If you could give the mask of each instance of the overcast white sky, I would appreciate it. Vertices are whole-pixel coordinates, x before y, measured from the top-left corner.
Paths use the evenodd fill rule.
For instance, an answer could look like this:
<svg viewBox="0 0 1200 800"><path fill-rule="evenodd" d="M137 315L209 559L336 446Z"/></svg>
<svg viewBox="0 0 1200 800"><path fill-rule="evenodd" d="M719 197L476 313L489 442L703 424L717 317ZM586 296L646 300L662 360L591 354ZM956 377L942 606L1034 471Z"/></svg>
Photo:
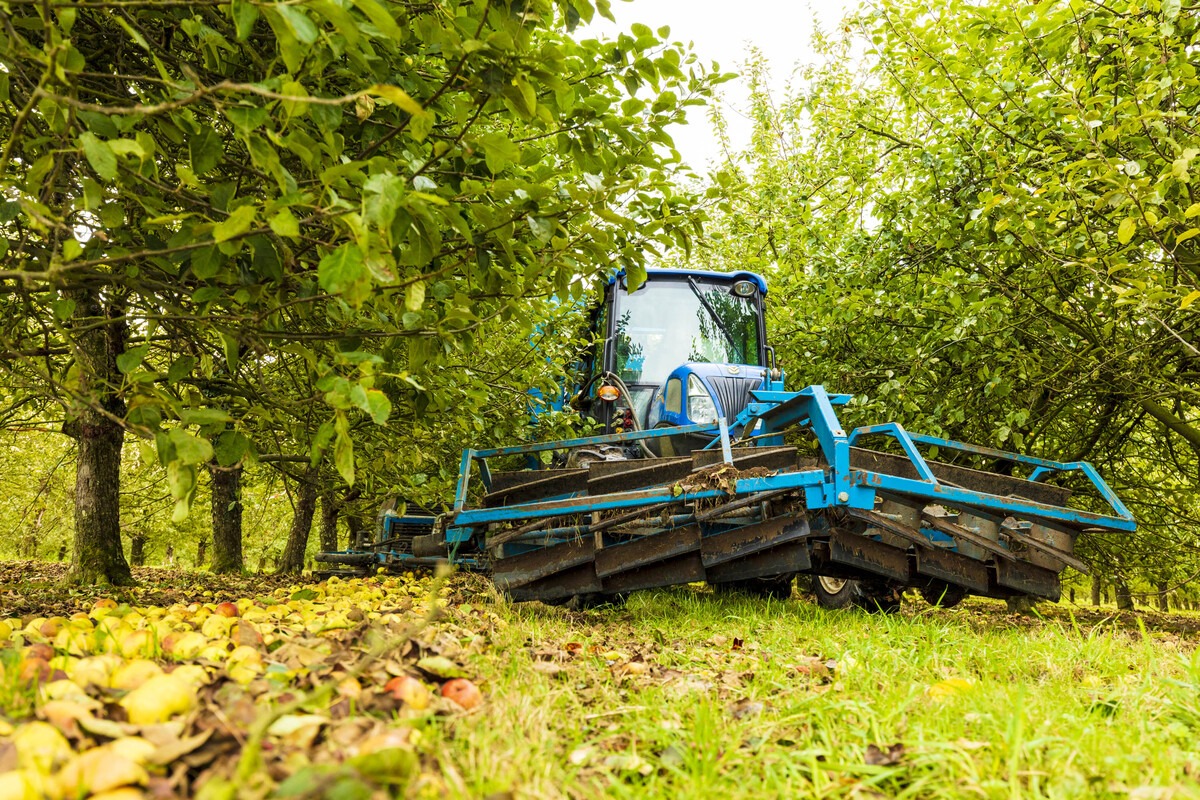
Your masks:
<svg viewBox="0 0 1200 800"><path fill-rule="evenodd" d="M718 61L723 71L739 71L750 44L763 51L771 66L773 87L782 90L796 63L809 63L814 59L809 43L816 24L826 31L832 31L848 9L857 5L853 0L650 0L614 0L612 6L617 25L598 17L590 27L578 32L581 36L614 37L618 31L628 31L633 23L640 22L656 30L665 24L671 27L670 41L692 42L697 54L706 66L713 60ZM677 146L686 161L703 174L708 163L721 155L704 109L693 110L689 124L672 132ZM746 92L740 81L722 85L723 104L734 145L740 148L748 144L750 127L744 116Z"/></svg>

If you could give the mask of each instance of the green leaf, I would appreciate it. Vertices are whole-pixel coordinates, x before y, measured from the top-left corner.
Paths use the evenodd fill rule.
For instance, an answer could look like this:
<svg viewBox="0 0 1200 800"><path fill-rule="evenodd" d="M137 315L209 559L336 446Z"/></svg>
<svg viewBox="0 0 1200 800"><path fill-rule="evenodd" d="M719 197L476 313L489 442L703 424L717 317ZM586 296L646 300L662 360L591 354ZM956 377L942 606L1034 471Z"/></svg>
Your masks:
<svg viewBox="0 0 1200 800"><path fill-rule="evenodd" d="M338 431L334 444L334 461L336 469L348 485L354 485L355 476L353 450L353 441L346 431Z"/></svg>
<svg viewBox="0 0 1200 800"><path fill-rule="evenodd" d="M1198 299L1200 299L1200 290L1194 290L1187 295L1186 295L1180 303L1180 309L1186 309Z"/></svg>
<svg viewBox="0 0 1200 800"><path fill-rule="evenodd" d="M520 155L520 149L504 134L497 131L477 136L474 142L483 149L487 166L493 175L500 173L510 164L519 161Z"/></svg>
<svg viewBox="0 0 1200 800"><path fill-rule="evenodd" d="M422 116L426 114L422 106L403 90L396 86L385 84L374 84L366 90L366 94L386 99L414 117Z"/></svg>
<svg viewBox="0 0 1200 800"><path fill-rule="evenodd" d="M215 459L220 466L228 467L238 463L250 453L250 442L246 436L236 431L226 430L217 437L213 447Z"/></svg>
<svg viewBox="0 0 1200 800"><path fill-rule="evenodd" d="M416 281L407 286L405 292L405 306L407 310L415 312L421 310L425 299L425 283L422 281Z"/></svg>
<svg viewBox="0 0 1200 800"><path fill-rule="evenodd" d="M318 266L318 278L321 288L331 294L340 294L353 287L367 276L367 271L361 251L356 244L344 244L322 258Z"/></svg>
<svg viewBox="0 0 1200 800"><path fill-rule="evenodd" d="M1136 232L1137 228L1137 220L1133 217L1128 217L1121 222L1118 231L1118 241L1122 244L1127 244L1132 238Z"/></svg>
<svg viewBox="0 0 1200 800"><path fill-rule="evenodd" d="M213 450L211 444L205 439L196 436L181 428L172 428L168 434L170 442L173 446L175 459L186 465L194 465L206 463L213 458Z"/></svg>
<svg viewBox="0 0 1200 800"><path fill-rule="evenodd" d="M376 0L352 0L354 5L371 21L384 37L396 42L402 41L406 38L404 32L398 25L389 12Z"/></svg>
<svg viewBox="0 0 1200 800"><path fill-rule="evenodd" d="M119 371L123 374L129 374L139 366L150 348L150 344L143 344L127 350L116 358L116 364Z"/></svg>
<svg viewBox="0 0 1200 800"><path fill-rule="evenodd" d="M83 132L78 137L78 141L90 166L102 180L111 181L116 178L118 165L116 155L108 144L89 132Z"/></svg>
<svg viewBox="0 0 1200 800"><path fill-rule="evenodd" d="M215 168L223 158L225 154L221 137L213 128L204 126L199 132L190 136L188 142L190 159L193 171L198 175L203 175Z"/></svg>
<svg viewBox="0 0 1200 800"><path fill-rule="evenodd" d="M200 280L207 280L218 274L223 264L223 256L216 246L208 246L193 251L190 260L193 274Z"/></svg>
<svg viewBox="0 0 1200 800"><path fill-rule="evenodd" d="M532 232L539 242L545 243L549 241L553 236L555 228L555 220L542 217L531 216L527 218L527 222Z"/></svg>
<svg viewBox="0 0 1200 800"><path fill-rule="evenodd" d="M167 380L171 383L177 383L190 375L197 362L196 358L192 356L180 356L170 366L167 373Z"/></svg>
<svg viewBox="0 0 1200 800"><path fill-rule="evenodd" d="M362 392L360 397L356 397L356 403L361 409L369 414L377 425L382 425L387 421L392 409L391 401L382 391L375 389L367 389Z"/></svg>
<svg viewBox="0 0 1200 800"><path fill-rule="evenodd" d="M225 220L215 226L213 230L213 239L217 242L223 242L243 234L249 230L255 219L257 212L257 208L254 204L241 205L233 210Z"/></svg>
<svg viewBox="0 0 1200 800"><path fill-rule="evenodd" d="M235 23L237 41L244 41L250 36L254 24L259 17L259 12L256 4L250 0L231 0L230 13Z"/></svg>
<svg viewBox="0 0 1200 800"><path fill-rule="evenodd" d="M319 37L319 32L316 26L308 16L298 7L280 3L269 6L279 14L297 40L308 45L314 44Z"/></svg>
<svg viewBox="0 0 1200 800"><path fill-rule="evenodd" d="M1192 228L1177 236L1175 241L1176 245L1188 240L1200 234L1200 228Z"/></svg>
<svg viewBox="0 0 1200 800"><path fill-rule="evenodd" d="M227 423L234 420L224 409L208 408L200 408L198 409L185 409L180 414L181 424L202 426Z"/></svg>
<svg viewBox="0 0 1200 800"><path fill-rule="evenodd" d="M300 234L299 224L297 219L288 208L283 208L273 216L269 222L270 229L279 236L285 238L298 238Z"/></svg>

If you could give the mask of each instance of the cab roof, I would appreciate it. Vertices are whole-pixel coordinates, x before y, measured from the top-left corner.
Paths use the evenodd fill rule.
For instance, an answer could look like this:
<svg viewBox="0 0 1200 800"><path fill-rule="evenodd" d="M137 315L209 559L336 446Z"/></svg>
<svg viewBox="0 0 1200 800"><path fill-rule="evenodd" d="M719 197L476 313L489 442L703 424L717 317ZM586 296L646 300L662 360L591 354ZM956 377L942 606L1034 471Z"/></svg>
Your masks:
<svg viewBox="0 0 1200 800"><path fill-rule="evenodd" d="M733 283L739 280L749 280L755 283L760 293L765 296L768 290L765 278L756 273L745 271L722 272L706 270L663 268L646 268L647 280L651 280L656 277L677 278L689 276L697 279L710 280ZM611 276L607 282L612 285L619 279L625 277L626 273L623 268Z"/></svg>

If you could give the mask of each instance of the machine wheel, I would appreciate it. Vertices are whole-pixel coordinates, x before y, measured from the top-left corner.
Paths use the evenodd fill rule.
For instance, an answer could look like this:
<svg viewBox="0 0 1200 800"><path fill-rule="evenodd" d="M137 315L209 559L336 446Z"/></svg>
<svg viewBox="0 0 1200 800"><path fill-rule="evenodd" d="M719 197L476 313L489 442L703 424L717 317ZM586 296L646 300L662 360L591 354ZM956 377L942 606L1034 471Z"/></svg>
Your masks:
<svg viewBox="0 0 1200 800"><path fill-rule="evenodd" d="M783 575L710 584L715 592L722 592L739 591L765 599L788 600L792 594L795 575L790 573Z"/></svg>
<svg viewBox="0 0 1200 800"><path fill-rule="evenodd" d="M939 581L932 581L920 589L921 596L930 605L942 608L952 608L962 602L969 594L968 590L960 586Z"/></svg>
<svg viewBox="0 0 1200 800"><path fill-rule="evenodd" d="M853 607L858 607L870 613L894 613L899 610L901 591L885 584L851 579L844 579L827 576L815 576L812 585L819 607L830 609L843 609Z"/></svg>

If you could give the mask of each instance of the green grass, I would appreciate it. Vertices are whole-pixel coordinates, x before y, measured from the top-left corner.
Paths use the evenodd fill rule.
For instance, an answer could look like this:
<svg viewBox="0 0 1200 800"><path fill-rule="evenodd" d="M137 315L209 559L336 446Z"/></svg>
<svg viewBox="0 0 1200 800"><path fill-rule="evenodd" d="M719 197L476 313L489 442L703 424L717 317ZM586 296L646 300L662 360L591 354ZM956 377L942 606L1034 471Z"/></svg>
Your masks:
<svg viewBox="0 0 1200 800"><path fill-rule="evenodd" d="M945 611L915 603L894 616L824 611L800 599L777 603L687 588L635 594L624 608L576 612L534 604L494 606L497 618L468 660L483 685L488 701L478 713L426 727L423 748L444 785L427 787L466 797L511 792L520 797L838 797L1123 798L1200 797L1200 665L1193 617L1157 617L1172 622L1150 631L1090 615L1084 624L1060 609L1051 620L1027 620L1006 615L1002 604L974 600L964 609ZM867 757L871 744L885 751L899 742L904 748L891 759ZM646 667L628 667L629 659L643 659ZM833 661L831 674L816 664Z"/></svg>

